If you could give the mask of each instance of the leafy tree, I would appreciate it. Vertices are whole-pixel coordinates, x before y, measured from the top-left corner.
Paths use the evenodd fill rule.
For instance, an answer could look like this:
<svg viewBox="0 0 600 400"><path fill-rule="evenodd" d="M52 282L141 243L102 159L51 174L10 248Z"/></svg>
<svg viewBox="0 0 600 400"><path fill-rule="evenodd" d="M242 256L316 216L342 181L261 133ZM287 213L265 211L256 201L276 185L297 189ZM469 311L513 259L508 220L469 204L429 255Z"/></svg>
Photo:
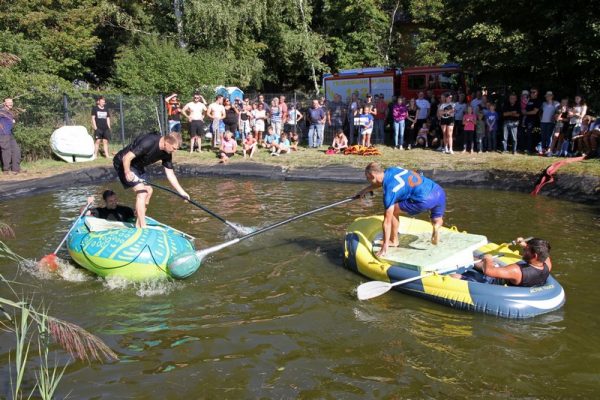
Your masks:
<svg viewBox="0 0 600 400"><path fill-rule="evenodd" d="M383 0L325 0L323 16L319 21L320 25L316 30L326 36L332 51L331 56L325 59L334 71L339 69L381 65L385 63L384 50L386 41L389 18L381 8Z"/></svg>
<svg viewBox="0 0 600 400"><path fill-rule="evenodd" d="M9 2L0 2L0 29L15 34L21 34L23 38L31 42L40 49L40 53L47 61L44 71L60 76L68 80L72 80L81 77L88 69L84 64L94 56L94 48L101 41L92 34L99 21L100 9L95 0L64 0L60 1L34 0L14 0Z"/></svg>
<svg viewBox="0 0 600 400"><path fill-rule="evenodd" d="M219 53L212 51L207 51L192 53L175 45L173 42L153 38L145 40L136 48L125 47L120 51L117 57L115 75L113 83L127 93L145 94L164 93L175 91L183 93L190 93L199 86L205 84L219 84L229 79L230 65Z"/></svg>

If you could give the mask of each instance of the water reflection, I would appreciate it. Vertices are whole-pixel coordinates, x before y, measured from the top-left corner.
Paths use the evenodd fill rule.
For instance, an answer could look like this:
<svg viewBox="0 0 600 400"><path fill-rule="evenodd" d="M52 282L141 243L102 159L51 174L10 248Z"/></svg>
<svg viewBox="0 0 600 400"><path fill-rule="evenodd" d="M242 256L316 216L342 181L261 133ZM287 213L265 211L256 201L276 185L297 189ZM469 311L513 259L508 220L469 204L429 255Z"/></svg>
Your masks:
<svg viewBox="0 0 600 400"><path fill-rule="evenodd" d="M121 280L100 280L69 264L63 275L50 277L24 273L17 278L31 285L23 289L51 301L53 315L78 323L101 337L120 355L121 361L106 365L71 364L59 388L59 398L69 393L73 398L175 398L226 398L443 398L572 397L573 386L581 397L592 398L597 391L597 375L590 373L600 369L600 351L588 333L600 326L594 284L600 276L596 266L600 260L595 241L600 222L596 208L518 193L449 189L449 223L500 242L534 234L551 240L557 275L568 295L565 309L526 321L507 320L455 310L394 291L367 302L357 302L354 291L365 279L342 268L344 231L355 217L382 212L381 198L353 202L278 228L211 255L196 274L186 281L133 284ZM346 184L187 178L181 182L194 199L233 222L248 226L262 227L319 206L329 204L354 194L360 186ZM90 193L98 194L106 187L87 187L54 192L49 203L47 195L0 203L0 214L16 229L19 239L8 243L16 252L33 259L52 251ZM148 214L197 237L197 246L212 246L231 238L231 228L168 193L156 191ZM124 204L133 204L133 195L112 184ZM2 262L0 272L6 276L17 268ZM7 354L3 349L1 373L6 376ZM74 279L78 271L84 279Z"/></svg>

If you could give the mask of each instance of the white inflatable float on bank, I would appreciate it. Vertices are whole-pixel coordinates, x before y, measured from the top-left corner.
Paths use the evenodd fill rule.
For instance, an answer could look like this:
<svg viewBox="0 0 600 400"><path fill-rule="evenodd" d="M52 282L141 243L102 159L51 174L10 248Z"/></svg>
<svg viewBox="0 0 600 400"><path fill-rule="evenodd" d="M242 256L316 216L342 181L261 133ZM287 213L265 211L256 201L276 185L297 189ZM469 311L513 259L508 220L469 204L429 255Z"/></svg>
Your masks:
<svg viewBox="0 0 600 400"><path fill-rule="evenodd" d="M51 148L56 156L69 163L91 161L95 159L94 152L94 140L89 134L84 126L64 126L55 130L51 136L50 140Z"/></svg>

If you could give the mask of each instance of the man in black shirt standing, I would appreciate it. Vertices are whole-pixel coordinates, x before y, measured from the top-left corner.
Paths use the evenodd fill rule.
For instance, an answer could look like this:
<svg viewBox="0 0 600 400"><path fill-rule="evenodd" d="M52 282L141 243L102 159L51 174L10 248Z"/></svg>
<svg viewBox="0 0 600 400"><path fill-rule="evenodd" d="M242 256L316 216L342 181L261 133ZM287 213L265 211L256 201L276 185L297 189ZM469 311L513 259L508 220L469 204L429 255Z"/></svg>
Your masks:
<svg viewBox="0 0 600 400"><path fill-rule="evenodd" d="M136 226L140 228L146 228L145 214L152 194L152 187L144 183L145 177L145 167L157 161L162 161L166 176L172 186L180 195L189 199L189 195L181 187L173 170L172 155L181 145L181 137L177 132L172 132L163 137L151 133L138 136L133 142L117 153L113 160L113 164L120 180L125 188L133 188L136 193L136 211L137 217Z"/></svg>
<svg viewBox="0 0 600 400"><path fill-rule="evenodd" d="M538 89L533 87L530 91L530 97L525 109L525 127L526 153L531 153L535 151L534 147L537 143L537 138L538 134L534 132L534 128L539 127L540 121L539 112L543 103L538 96Z"/></svg>
<svg viewBox="0 0 600 400"><path fill-rule="evenodd" d="M89 209L88 215L111 221L130 222L134 222L135 218L134 210L130 207L119 205L116 193L111 190L104 190L102 197L105 203L105 207L97 207ZM93 203L94 199L93 197L88 197L88 204Z"/></svg>
<svg viewBox="0 0 600 400"><path fill-rule="evenodd" d="M105 97L101 96L97 99L96 106L92 107L91 115L92 129L93 127L95 142L94 157L97 157L100 143L102 143L105 156L107 158L109 157L108 146L108 142L110 139L111 128L109 111L105 107Z"/></svg>
<svg viewBox="0 0 600 400"><path fill-rule="evenodd" d="M521 109L520 105L517 101L517 96L515 93L511 93L508 101L505 105L503 111L503 118L504 122L503 127L503 151L508 152L508 135L512 136L513 146L513 154L516 154L517 148L517 136L519 121L521 117Z"/></svg>

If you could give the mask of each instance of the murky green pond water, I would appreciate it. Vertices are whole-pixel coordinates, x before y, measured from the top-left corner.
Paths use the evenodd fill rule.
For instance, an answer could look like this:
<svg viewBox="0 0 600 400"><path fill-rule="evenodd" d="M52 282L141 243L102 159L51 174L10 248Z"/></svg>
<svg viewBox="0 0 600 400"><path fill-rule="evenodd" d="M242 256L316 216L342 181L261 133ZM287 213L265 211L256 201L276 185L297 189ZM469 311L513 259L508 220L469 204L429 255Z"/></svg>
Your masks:
<svg viewBox="0 0 600 400"><path fill-rule="evenodd" d="M120 357L120 361L104 364L70 363L60 384L59 395L77 399L316 398L341 399L398 398L595 398L600 392L600 321L598 287L600 281L599 208L517 193L448 188L449 205L446 222L502 243L518 236L540 236L551 241L556 276L566 290L567 302L562 310L530 320L514 321L458 311L395 292L364 303L355 299L354 288L366 280L342 267L344 229L356 217L382 212L380 195L371 204L355 202L295 222L211 255L197 274L183 282L142 285L100 280L78 269L68 267L62 276L45 277L25 271L17 273L16 266L0 261L0 274L26 284L15 287L26 296L44 300L52 315L78 324L105 340ZM360 186L343 184L199 178L181 180L194 199L230 220L249 226L262 226L353 195ZM55 249L88 194L100 194L104 187L83 187L0 203L0 219L14 226L18 239L6 241L14 251L29 258L39 258ZM196 236L198 246L211 246L232 238L226 227L208 215L166 193L157 192L148 213L163 222ZM0 397L9 396L8 359L15 340L10 333L0 333ZM131 203L132 195L112 183L124 203ZM61 350L57 351L61 364L67 359ZM4 286L0 288L0 295L9 296Z"/></svg>

